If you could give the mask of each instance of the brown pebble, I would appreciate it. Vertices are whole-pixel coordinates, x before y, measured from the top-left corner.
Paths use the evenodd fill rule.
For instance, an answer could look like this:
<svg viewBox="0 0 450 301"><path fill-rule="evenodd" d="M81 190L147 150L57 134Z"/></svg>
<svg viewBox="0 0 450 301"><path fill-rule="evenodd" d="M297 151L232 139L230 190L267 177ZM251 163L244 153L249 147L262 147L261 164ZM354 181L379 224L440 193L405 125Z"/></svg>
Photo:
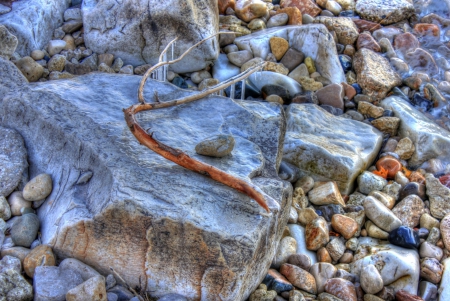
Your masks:
<svg viewBox="0 0 450 301"><path fill-rule="evenodd" d="M399 290L395 295L397 301L424 301L421 297L414 295L411 294L403 290Z"/></svg>
<svg viewBox="0 0 450 301"><path fill-rule="evenodd" d="M31 278L33 278L35 270L37 266L55 266L56 262L55 257L52 250L50 246L44 245L40 245L33 249L32 249L30 253L25 257L24 262L24 269L26 274Z"/></svg>
<svg viewBox="0 0 450 301"><path fill-rule="evenodd" d="M319 249L316 254L317 256L317 261L319 262L332 263L332 259L328 251L325 247L323 247Z"/></svg>
<svg viewBox="0 0 450 301"><path fill-rule="evenodd" d="M331 224L334 230L338 233L342 235L347 240L354 236L358 229L358 225L356 221L353 219L349 217L339 214L334 214L331 220Z"/></svg>
<svg viewBox="0 0 450 301"><path fill-rule="evenodd" d="M325 291L343 300L350 301L357 301L357 296L355 286L350 281L340 278L333 278L326 281L325 286Z"/></svg>

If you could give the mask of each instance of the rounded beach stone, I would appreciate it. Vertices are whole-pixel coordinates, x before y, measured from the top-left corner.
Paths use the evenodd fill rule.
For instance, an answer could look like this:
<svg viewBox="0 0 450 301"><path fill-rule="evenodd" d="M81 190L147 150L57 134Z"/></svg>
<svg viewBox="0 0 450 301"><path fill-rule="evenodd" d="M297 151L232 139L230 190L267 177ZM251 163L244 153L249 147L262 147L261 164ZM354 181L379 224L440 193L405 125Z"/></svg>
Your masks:
<svg viewBox="0 0 450 301"><path fill-rule="evenodd" d="M433 258L425 258L421 260L420 271L420 275L423 279L435 284L438 284L441 280L443 272L444 267L437 259Z"/></svg>
<svg viewBox="0 0 450 301"><path fill-rule="evenodd" d="M404 160L408 160L412 157L413 153L414 155L415 147L413 143L410 138L406 137L404 138L403 138L399 141L395 150L395 154L396 152L400 157L400 159Z"/></svg>
<svg viewBox="0 0 450 301"><path fill-rule="evenodd" d="M280 60L286 52L289 48L289 43L286 39L278 37L273 37L269 39L270 48L271 50L278 62Z"/></svg>
<svg viewBox="0 0 450 301"><path fill-rule="evenodd" d="M247 50L243 50L239 51L230 53L227 54L228 60L233 64L239 67L243 66L246 62L250 61L253 57L253 53L251 51Z"/></svg>
<svg viewBox="0 0 450 301"><path fill-rule="evenodd" d="M308 176L305 176L301 178L295 183L295 187L300 187L302 188L304 193L306 194L307 193L312 189L314 188L314 180L312 177Z"/></svg>
<svg viewBox="0 0 450 301"><path fill-rule="evenodd" d="M195 150L197 154L214 157L223 157L231 154L235 144L235 138L231 135L217 135L204 140L196 145Z"/></svg>
<svg viewBox="0 0 450 301"><path fill-rule="evenodd" d="M305 254L291 254L288 259L288 263L299 267L307 271L309 270L312 264L311 260L309 256Z"/></svg>
<svg viewBox="0 0 450 301"><path fill-rule="evenodd" d="M430 258L434 258L438 260L439 261L442 259L443 255L443 250L437 246L434 245L426 241L420 245L420 248L419 253L421 258L429 257Z"/></svg>
<svg viewBox="0 0 450 301"><path fill-rule="evenodd" d="M424 202L416 195L409 195L399 202L391 211L402 221L402 225L413 228L419 225L421 215L425 212Z"/></svg>
<svg viewBox="0 0 450 301"><path fill-rule="evenodd" d="M317 261L319 262L328 263L332 263L332 259L328 251L325 247L321 247L316 253L317 257Z"/></svg>
<svg viewBox="0 0 450 301"><path fill-rule="evenodd" d="M312 294L317 294L316 282L314 276L299 267L290 264L284 263L280 269L280 273L286 277L293 285L300 289Z"/></svg>
<svg viewBox="0 0 450 301"><path fill-rule="evenodd" d="M23 198L28 201L39 201L44 199L51 193L52 189L52 180L50 174L40 174L28 182L25 186L23 190Z"/></svg>
<svg viewBox="0 0 450 301"><path fill-rule="evenodd" d="M65 66L66 58L62 55L61 55L57 54L59 55L55 55L49 60L48 64L48 68L49 72L55 71L62 72Z"/></svg>
<svg viewBox="0 0 450 301"><path fill-rule="evenodd" d="M383 286L383 280L379 272L376 267L372 264L368 264L368 265L364 267L361 271L360 278L360 283L362 288L366 293L371 294L375 294L382 290Z"/></svg>
<svg viewBox="0 0 450 301"><path fill-rule="evenodd" d="M297 241L292 237L288 236L286 237L285 237L281 240L278 248L272 263L272 268L279 269L281 265L287 262L289 257L292 255L296 254L297 248Z"/></svg>
<svg viewBox="0 0 450 301"><path fill-rule="evenodd" d="M30 247L36 237L37 233L39 229L39 220L36 214L26 214L18 217L16 221L13 225L11 229L11 236L12 240L16 246Z"/></svg>
<svg viewBox="0 0 450 301"><path fill-rule="evenodd" d="M390 210L379 201L371 196L365 198L363 203L366 216L376 225L383 230L389 232L398 228L402 225L401 220L393 214L391 210Z"/></svg>
<svg viewBox="0 0 450 301"><path fill-rule="evenodd" d="M389 242L395 245L406 248L411 249L417 249L419 246L420 241L418 233L412 229L408 227L402 226L400 226L389 233L389 237L388 238Z"/></svg>
<svg viewBox="0 0 450 301"><path fill-rule="evenodd" d="M324 246L328 243L329 239L328 227L326 220L322 217L318 217L311 222L306 226L305 235L306 245L307 249L315 251Z"/></svg>
<svg viewBox="0 0 450 301"><path fill-rule="evenodd" d="M350 301L357 301L357 297L355 287L350 281L340 278L333 278L328 280L325 284L325 292L326 292L335 296L343 300Z"/></svg>
<svg viewBox="0 0 450 301"><path fill-rule="evenodd" d="M212 78L211 74L207 71L205 70L201 70L203 71L198 71L191 74L191 80L196 84L197 84L201 83L204 79L211 78Z"/></svg>
<svg viewBox="0 0 450 301"><path fill-rule="evenodd" d="M16 64L17 68L19 69L29 82L35 82L40 79L44 71L44 68L30 57L26 56L17 61Z"/></svg>
<svg viewBox="0 0 450 301"><path fill-rule="evenodd" d="M284 13L280 13L271 17L267 23L267 28L275 27L278 26L282 26L286 24L289 20L289 18L288 14Z"/></svg>
<svg viewBox="0 0 450 301"><path fill-rule="evenodd" d="M331 224L334 230L340 234L346 239L350 239L356 233L358 229L358 225L355 220L349 217L340 214L337 214L333 215L331 220Z"/></svg>
<svg viewBox="0 0 450 301"><path fill-rule="evenodd" d="M55 257L52 250L50 246L44 245L40 245L33 249L32 249L30 253L25 257L24 262L24 270L27 275L31 278L33 278L35 269L38 266L55 266L56 262Z"/></svg>
<svg viewBox="0 0 450 301"><path fill-rule="evenodd" d="M450 250L450 213L444 216L444 217L441 221L440 226L440 230L442 238L443 241L446 249L449 250Z"/></svg>
<svg viewBox="0 0 450 301"><path fill-rule="evenodd" d="M11 214L14 216L20 216L21 214L21 209L24 208L31 208L32 204L32 202L27 201L24 199L21 191L14 191L8 198L8 202L11 210Z"/></svg>
<svg viewBox="0 0 450 301"><path fill-rule="evenodd" d="M357 179L358 185L360 192L367 195L374 190L381 191L387 183L386 179L383 178L374 174L374 173L368 171L364 171Z"/></svg>
<svg viewBox="0 0 450 301"><path fill-rule="evenodd" d="M68 291L66 295L66 301L77 301L90 300L107 301L107 295L105 285L105 280L103 276L94 276L76 287Z"/></svg>

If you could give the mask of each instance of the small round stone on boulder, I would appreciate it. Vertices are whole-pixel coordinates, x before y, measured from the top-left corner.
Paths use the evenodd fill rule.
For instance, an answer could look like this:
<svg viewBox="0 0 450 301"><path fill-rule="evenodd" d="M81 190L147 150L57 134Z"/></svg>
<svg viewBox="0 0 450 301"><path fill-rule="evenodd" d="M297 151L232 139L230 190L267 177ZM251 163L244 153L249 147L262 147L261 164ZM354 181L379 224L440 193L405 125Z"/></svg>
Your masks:
<svg viewBox="0 0 450 301"><path fill-rule="evenodd" d="M40 223L37 215L29 213L31 214L26 214L17 218L11 229L11 238L15 245L29 248L35 239L38 231Z"/></svg>
<svg viewBox="0 0 450 301"><path fill-rule="evenodd" d="M52 189L52 180L50 175L46 174L40 174L28 182L25 186L23 190L23 198L28 201L39 201L44 199L51 193Z"/></svg>
<svg viewBox="0 0 450 301"><path fill-rule="evenodd" d="M196 145L195 150L197 154L213 157L223 157L231 154L235 144L235 138L231 135L217 135L204 140Z"/></svg>

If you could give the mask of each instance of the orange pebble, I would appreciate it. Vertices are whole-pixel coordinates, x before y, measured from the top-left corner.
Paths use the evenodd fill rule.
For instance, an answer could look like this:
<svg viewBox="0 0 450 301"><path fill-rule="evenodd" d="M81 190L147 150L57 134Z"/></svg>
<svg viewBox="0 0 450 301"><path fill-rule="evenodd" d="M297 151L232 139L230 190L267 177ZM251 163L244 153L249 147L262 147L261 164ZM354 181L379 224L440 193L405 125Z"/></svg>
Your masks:
<svg viewBox="0 0 450 301"><path fill-rule="evenodd" d="M402 169L402 164L395 158L391 156L384 156L377 161L376 166L377 170L381 173L386 173L386 179L392 179L394 178L396 173Z"/></svg>
<svg viewBox="0 0 450 301"><path fill-rule="evenodd" d="M414 26L414 32L421 36L425 36L430 35L437 37L440 37L440 30L438 26L434 24L420 23L419 23Z"/></svg>
<svg viewBox="0 0 450 301"><path fill-rule="evenodd" d="M416 182L420 184L425 184L426 182L425 178L424 177L420 172L414 171L412 172L411 173L409 177L408 177L411 182Z"/></svg>

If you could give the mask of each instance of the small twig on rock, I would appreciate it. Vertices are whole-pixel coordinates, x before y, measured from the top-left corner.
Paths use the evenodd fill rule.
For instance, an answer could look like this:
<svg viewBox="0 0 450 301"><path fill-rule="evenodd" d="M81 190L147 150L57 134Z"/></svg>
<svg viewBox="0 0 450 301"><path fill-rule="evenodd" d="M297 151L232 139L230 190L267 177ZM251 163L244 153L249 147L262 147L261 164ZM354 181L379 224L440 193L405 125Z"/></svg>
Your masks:
<svg viewBox="0 0 450 301"><path fill-rule="evenodd" d="M158 141L138 124L135 114L142 111L164 108L183 104L203 98L210 94L221 90L235 83L244 79L265 66L266 62L263 62L228 80L199 93L182 98L166 102L161 102L158 98L156 103L146 103L144 99L143 92L145 83L151 72L164 65L171 64L179 61L191 51L195 47L209 39L219 34L215 34L197 43L184 52L180 57L174 60L166 62L161 61L164 54L175 40L171 41L166 47L160 57L160 62L151 68L146 72L141 80L138 91L138 98L139 104L133 105L124 110L125 119L130 130L139 142L163 157L175 163L188 169L210 177L215 180L248 195L269 213L271 212L265 200L263 192L256 186L210 165L206 164L191 157L181 150L173 148ZM222 35L228 33L218 33Z"/></svg>
<svg viewBox="0 0 450 301"><path fill-rule="evenodd" d="M128 285L124 279L111 267L110 268L110 269L119 279L120 280L126 285L127 289L131 291L133 294L139 298L139 300L143 301L143 299L132 287Z"/></svg>

